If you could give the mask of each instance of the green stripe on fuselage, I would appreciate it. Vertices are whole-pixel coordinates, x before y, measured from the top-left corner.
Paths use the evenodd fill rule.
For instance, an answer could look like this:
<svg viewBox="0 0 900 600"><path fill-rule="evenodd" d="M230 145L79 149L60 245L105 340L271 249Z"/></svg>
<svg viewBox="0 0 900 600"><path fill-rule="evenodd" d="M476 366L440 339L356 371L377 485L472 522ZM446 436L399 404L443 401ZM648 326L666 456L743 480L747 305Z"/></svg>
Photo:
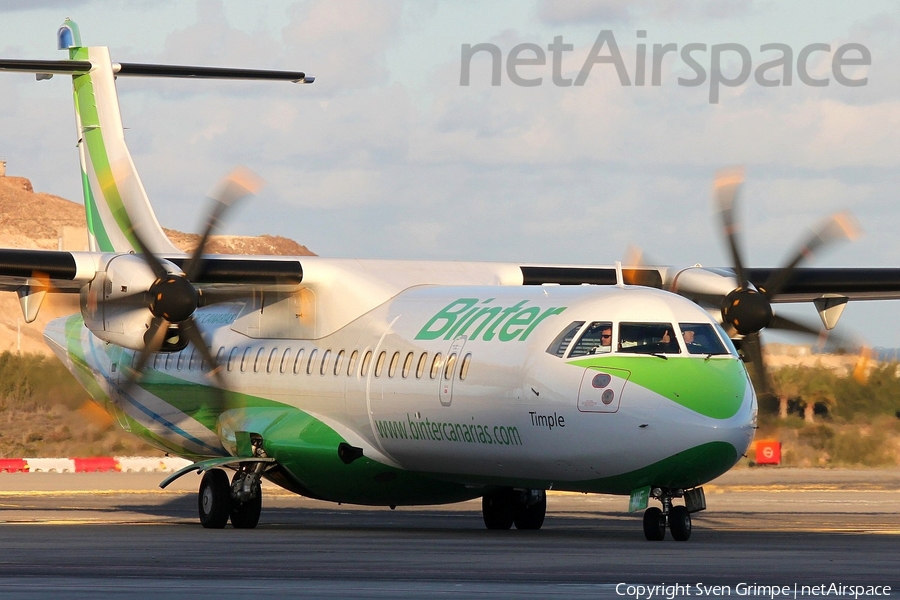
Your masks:
<svg viewBox="0 0 900 600"><path fill-rule="evenodd" d="M627 495L637 488L655 486L673 489L689 489L713 480L733 467L739 455L733 445L727 442L715 441L689 448L646 466L625 473L592 479L571 481L455 475L436 475L452 480L464 481L473 485L499 486L592 493Z"/></svg>
<svg viewBox="0 0 900 600"><path fill-rule="evenodd" d="M76 107L81 121L83 142L100 187L102 198L107 204L115 221L135 251L140 248L133 234L133 225L124 205L110 165L96 106L97 102L90 73L73 76L73 83ZM100 247L101 251L115 251L101 221L98 217L94 223L94 234L98 239L98 243L104 238L109 248ZM79 48L71 52L74 60L89 60L89 52L87 48ZM91 199L97 201L92 194Z"/></svg>
<svg viewBox="0 0 900 600"><path fill-rule="evenodd" d="M629 383L642 386L678 404L705 416L717 419L729 419L737 413L743 401L749 384L743 364L739 360L731 358L713 358L669 356L665 359L649 355L606 355L600 356L594 355L569 362L571 365L602 370L606 368L624 369L630 371ZM623 397L627 400L628 392L624 391Z"/></svg>

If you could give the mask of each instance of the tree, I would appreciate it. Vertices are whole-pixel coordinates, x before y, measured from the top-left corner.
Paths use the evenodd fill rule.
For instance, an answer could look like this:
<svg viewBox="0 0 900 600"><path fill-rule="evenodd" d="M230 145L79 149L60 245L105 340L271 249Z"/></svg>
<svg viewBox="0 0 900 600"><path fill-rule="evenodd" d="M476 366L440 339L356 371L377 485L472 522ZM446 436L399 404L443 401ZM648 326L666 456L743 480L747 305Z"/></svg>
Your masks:
<svg viewBox="0 0 900 600"><path fill-rule="evenodd" d="M770 376L770 380L772 388L772 393L777 397L779 404L779 419L786 419L788 415L788 408L790 400L800 396L806 380L802 368L795 366L786 366L776 370L773 370Z"/></svg>
<svg viewBox="0 0 900 600"><path fill-rule="evenodd" d="M800 390L800 394L804 404L804 420L808 423L814 423L814 417L815 405L824 404L829 411L833 411L837 403L837 397L835 393L836 377L832 371L822 368L812 369L806 368Z"/></svg>

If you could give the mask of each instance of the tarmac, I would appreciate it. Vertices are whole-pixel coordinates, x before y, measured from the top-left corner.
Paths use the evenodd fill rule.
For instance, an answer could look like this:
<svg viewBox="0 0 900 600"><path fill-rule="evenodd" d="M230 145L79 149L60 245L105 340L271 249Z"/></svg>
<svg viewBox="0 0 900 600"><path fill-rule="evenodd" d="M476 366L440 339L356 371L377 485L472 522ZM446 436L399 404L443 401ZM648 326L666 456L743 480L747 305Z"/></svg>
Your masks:
<svg viewBox="0 0 900 600"><path fill-rule="evenodd" d="M694 515L693 535L688 542L647 542L643 537L639 513L627 514L627 497L550 493L546 520L541 531L489 531L483 528L479 501L437 507L379 508L339 505L302 498L266 484L261 522L256 530L204 530L197 520L197 476L187 475L161 491L157 486L165 473L0 473L0 597L33 598L159 597L222 598L274 593L281 597L341 598L518 597L526 595L604 598L783 597L900 597L900 517L897 513L900 469L842 470L746 468L734 470L706 486L708 509Z"/></svg>

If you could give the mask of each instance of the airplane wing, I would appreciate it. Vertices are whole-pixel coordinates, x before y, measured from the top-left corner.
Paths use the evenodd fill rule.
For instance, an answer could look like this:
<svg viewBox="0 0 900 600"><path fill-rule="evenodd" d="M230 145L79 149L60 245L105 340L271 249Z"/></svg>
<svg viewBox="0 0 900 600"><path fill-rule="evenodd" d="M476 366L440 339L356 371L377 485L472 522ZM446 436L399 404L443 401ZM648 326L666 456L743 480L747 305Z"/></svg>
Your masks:
<svg viewBox="0 0 900 600"><path fill-rule="evenodd" d="M25 286L38 287L61 293L77 293L82 286L93 280L106 255L102 253L13 249L0 249L0 291L16 291ZM303 271L299 260L286 257L211 256L204 258L202 267L195 283L218 286L241 286L258 289L273 286L296 285L302 281ZM163 257L161 257L183 269L188 257Z"/></svg>

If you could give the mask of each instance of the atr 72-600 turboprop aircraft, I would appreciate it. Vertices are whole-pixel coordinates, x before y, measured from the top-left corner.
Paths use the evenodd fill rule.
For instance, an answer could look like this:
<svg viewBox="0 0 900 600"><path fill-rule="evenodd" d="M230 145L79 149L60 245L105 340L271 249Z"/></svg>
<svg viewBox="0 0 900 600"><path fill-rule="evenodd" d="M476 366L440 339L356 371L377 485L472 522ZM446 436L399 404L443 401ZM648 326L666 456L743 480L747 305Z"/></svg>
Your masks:
<svg viewBox="0 0 900 600"><path fill-rule="evenodd" d="M72 76L90 252L0 250L0 289L17 292L27 321L33 320L47 291L80 293L81 313L51 322L44 333L49 344L95 399L127 429L161 449L197 462L163 483L190 471L202 471L198 507L203 527L253 528L261 517L261 477L302 495L330 501L385 506L448 503L482 497L484 523L490 529L537 529L543 526L547 489L630 495L632 510L646 508L642 525L647 539L689 539L692 512L706 508L702 485L731 468L750 445L756 423L756 395L730 333L751 362L760 364L758 332L765 327L812 329L773 315L772 301L815 301L826 327L832 327L848 299L900 297L900 275L893 269L796 269L800 259L821 243L848 233L844 218L828 220L784 269L744 269L737 249L732 204L740 178L725 174L716 185L734 263L733 269L527 265L511 263L429 262L203 255L206 240L229 204L255 190L255 176L239 170L212 195L218 202L197 252L188 257L172 246L156 220L126 146L115 87L115 77L144 76L314 81L304 73L111 62L107 48L82 46L77 26L68 19L58 32L59 49L69 51L67 60L1 60L0 69Z"/></svg>

